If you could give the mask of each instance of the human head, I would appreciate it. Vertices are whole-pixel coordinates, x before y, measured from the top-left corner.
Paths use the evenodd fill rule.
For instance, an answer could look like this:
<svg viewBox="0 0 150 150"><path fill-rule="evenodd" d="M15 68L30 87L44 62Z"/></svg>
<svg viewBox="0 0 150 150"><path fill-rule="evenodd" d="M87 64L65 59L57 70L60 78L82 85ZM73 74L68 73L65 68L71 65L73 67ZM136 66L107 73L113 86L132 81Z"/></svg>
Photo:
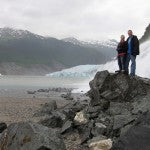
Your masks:
<svg viewBox="0 0 150 150"><path fill-rule="evenodd" d="M128 30L128 35L130 36L134 35L133 34L132 30Z"/></svg>
<svg viewBox="0 0 150 150"><path fill-rule="evenodd" d="M125 36L123 35L121 35L120 39L121 41L125 41Z"/></svg>

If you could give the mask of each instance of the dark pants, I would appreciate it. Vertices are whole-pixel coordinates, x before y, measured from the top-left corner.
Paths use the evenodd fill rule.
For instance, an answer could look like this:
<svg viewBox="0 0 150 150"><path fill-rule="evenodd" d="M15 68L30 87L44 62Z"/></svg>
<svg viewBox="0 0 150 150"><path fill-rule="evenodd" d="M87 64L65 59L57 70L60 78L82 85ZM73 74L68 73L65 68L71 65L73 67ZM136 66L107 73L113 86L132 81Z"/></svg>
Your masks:
<svg viewBox="0 0 150 150"><path fill-rule="evenodd" d="M122 55L124 56L118 56L118 62L119 70L122 71L120 70L125 70L125 65L126 59L126 55Z"/></svg>

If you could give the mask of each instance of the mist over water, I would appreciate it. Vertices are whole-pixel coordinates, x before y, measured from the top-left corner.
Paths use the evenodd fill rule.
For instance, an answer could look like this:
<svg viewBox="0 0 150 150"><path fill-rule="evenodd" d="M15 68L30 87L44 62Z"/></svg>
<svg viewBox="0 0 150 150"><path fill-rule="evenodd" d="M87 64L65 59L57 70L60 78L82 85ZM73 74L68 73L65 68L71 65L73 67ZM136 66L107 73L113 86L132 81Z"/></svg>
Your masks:
<svg viewBox="0 0 150 150"><path fill-rule="evenodd" d="M88 83L87 81L91 80L88 78L63 78L55 77L37 76L1 76L0 79L0 96L15 96L17 93L17 96L25 95L27 92L27 90L37 90L41 88L72 88L75 90L72 92L82 92L79 90L84 90L84 88L87 92L88 88Z"/></svg>

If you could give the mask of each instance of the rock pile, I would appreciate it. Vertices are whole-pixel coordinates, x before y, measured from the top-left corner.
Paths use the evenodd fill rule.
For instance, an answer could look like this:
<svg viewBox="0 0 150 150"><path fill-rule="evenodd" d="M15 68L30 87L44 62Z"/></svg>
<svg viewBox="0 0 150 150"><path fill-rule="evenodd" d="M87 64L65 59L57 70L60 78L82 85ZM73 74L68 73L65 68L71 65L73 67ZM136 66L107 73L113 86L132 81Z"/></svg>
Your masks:
<svg viewBox="0 0 150 150"><path fill-rule="evenodd" d="M19 147L20 145L20 150L32 149L35 150L44 150L44 148L48 150L63 149L72 150L119 150L150 150L149 138L150 140L150 80L137 77L132 77L122 74L112 74L107 71L103 71L97 73L95 77L90 83L90 91L86 94L90 96L90 101L84 100L80 101L74 99L68 104L62 108L57 108L55 101L52 102L43 106L40 113L42 117L39 123L21 123L10 125L3 133L0 142L5 144L4 150L8 149L13 149L14 146Z"/></svg>

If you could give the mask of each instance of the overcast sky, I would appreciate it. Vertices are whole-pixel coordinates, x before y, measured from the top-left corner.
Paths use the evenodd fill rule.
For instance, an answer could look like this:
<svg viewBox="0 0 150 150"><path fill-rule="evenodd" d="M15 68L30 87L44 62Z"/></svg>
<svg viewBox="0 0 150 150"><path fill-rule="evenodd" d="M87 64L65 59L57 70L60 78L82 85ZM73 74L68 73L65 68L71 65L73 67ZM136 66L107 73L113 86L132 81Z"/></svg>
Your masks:
<svg viewBox="0 0 150 150"><path fill-rule="evenodd" d="M10 27L28 30L35 33L46 36L50 36L58 38L73 37L80 39L87 39L100 40L106 38L113 38L117 39L121 34L125 34L127 37L126 33L128 29L132 29L136 35L140 38L143 33L145 28L150 22L150 0L0 0L0 27Z"/></svg>

